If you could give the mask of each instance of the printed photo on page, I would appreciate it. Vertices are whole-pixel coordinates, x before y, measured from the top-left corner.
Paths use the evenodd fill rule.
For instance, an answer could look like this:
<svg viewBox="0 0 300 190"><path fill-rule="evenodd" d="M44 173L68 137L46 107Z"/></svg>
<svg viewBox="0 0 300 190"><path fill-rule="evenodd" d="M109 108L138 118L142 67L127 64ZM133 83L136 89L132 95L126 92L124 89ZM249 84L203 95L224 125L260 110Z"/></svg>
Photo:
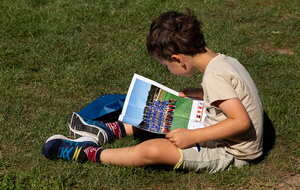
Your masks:
<svg viewBox="0 0 300 190"><path fill-rule="evenodd" d="M127 123L144 130L160 134L165 134L176 128L182 128L195 129L203 127L203 120L205 116L205 110L202 100L194 100L192 99L179 97L177 92L158 83L135 73L132 80L127 94L122 112L119 118L120 121Z"/></svg>

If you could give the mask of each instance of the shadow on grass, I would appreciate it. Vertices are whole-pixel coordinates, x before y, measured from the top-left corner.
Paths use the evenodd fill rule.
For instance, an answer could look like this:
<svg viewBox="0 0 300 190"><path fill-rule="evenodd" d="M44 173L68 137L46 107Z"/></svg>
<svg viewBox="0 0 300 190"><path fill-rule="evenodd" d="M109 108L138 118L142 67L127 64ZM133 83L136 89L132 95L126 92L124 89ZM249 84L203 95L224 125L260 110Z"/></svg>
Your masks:
<svg viewBox="0 0 300 190"><path fill-rule="evenodd" d="M273 125L272 122L268 116L266 112L264 112L264 119L263 132L264 130L263 137L263 154L259 157L258 158L251 161L252 164L257 164L261 162L267 157L270 152L274 147L276 136L275 130Z"/></svg>

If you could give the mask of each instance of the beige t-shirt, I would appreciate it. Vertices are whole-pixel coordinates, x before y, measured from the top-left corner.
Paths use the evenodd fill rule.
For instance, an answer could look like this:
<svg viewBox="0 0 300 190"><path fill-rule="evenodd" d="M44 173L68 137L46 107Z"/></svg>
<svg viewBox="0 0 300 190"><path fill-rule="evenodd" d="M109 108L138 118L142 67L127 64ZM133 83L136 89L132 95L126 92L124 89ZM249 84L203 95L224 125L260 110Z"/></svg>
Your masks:
<svg viewBox="0 0 300 190"><path fill-rule="evenodd" d="M207 116L204 123L206 127L219 123L227 118L225 114L218 108L212 105L212 103L218 100L224 100L234 98L239 98L247 111L251 120L251 125L250 129L243 133L233 137L221 140L221 144L225 145L225 150L237 158L251 160L257 158L262 154L263 122L263 110L258 91L250 75L244 67L234 58L220 54L211 60L206 68L201 85L202 85L204 92L204 105L207 109Z"/></svg>

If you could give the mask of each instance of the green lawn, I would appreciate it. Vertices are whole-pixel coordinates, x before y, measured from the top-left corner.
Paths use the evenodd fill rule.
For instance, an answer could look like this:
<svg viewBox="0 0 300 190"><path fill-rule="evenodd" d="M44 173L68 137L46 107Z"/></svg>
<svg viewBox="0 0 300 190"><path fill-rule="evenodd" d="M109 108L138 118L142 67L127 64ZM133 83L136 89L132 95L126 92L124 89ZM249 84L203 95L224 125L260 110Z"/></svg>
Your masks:
<svg viewBox="0 0 300 190"><path fill-rule="evenodd" d="M197 1L175 0L162 1L146 0L87 0L83 1L73 0L0 0L0 7L0 164L0 189L185 189L275 189L281 187L293 189L297 188L292 182L300 173L300 129L299 125L300 61L300 2L295 0L201 0ZM159 82L177 91L188 86L199 87L203 76L198 73L190 78L174 76L146 52L145 39L150 23L163 12L171 10L183 11L189 6L203 23L203 31L209 48L215 52L219 52L237 58L247 69L257 85L265 113L265 158L258 163L242 169L233 169L215 174L174 171L168 167L148 167L140 168L99 165L88 162L83 164L61 160L53 161L45 159L41 152L41 148L45 140L53 134L67 135L67 117L70 112L78 111L102 94L125 94L130 84L133 74L136 73ZM106 145L105 148L130 146L139 143L139 138L127 137Z"/></svg>

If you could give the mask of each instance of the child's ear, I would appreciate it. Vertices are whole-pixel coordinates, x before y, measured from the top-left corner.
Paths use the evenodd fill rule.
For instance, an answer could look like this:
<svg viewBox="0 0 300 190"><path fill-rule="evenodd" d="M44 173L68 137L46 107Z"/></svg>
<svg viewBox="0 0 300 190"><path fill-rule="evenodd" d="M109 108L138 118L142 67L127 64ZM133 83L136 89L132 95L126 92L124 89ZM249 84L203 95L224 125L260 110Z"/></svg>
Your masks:
<svg viewBox="0 0 300 190"><path fill-rule="evenodd" d="M183 63L183 60L181 54L176 54L178 55L174 54L171 56L172 61L180 63Z"/></svg>
<svg viewBox="0 0 300 190"><path fill-rule="evenodd" d="M173 55L171 56L172 62L179 62L178 57L177 55Z"/></svg>
<svg viewBox="0 0 300 190"><path fill-rule="evenodd" d="M173 61L178 63L179 65L180 63L180 66L186 69L186 66L184 60L184 56L185 55L181 54L174 55L176 54L172 55L172 57L171 57Z"/></svg>

